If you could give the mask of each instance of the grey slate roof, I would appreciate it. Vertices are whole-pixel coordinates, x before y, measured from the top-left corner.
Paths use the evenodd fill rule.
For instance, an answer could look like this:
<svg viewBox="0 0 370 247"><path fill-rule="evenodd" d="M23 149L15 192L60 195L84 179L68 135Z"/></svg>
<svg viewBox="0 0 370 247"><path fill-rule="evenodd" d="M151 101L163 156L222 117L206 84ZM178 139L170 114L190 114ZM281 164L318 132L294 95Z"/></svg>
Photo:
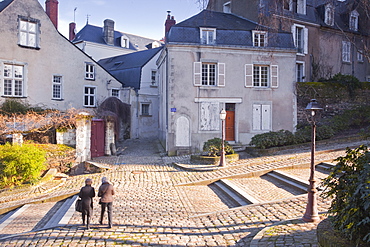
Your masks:
<svg viewBox="0 0 370 247"><path fill-rule="evenodd" d="M147 49L146 46L152 43L156 40L143 37L131 34L125 33L120 32L115 30L114 35L115 40L114 42L114 46L119 47L123 49L128 49L138 51ZM86 24L76 35L75 39L71 42L76 43L82 41L87 41L107 45L103 37L103 28L94 25ZM129 38L129 48L121 47L121 39L119 38L125 35Z"/></svg>
<svg viewBox="0 0 370 247"><path fill-rule="evenodd" d="M172 26L167 37L168 43L177 43L200 44L200 27L211 28L216 28L216 45L249 46L253 46L252 41L252 30L269 30L267 28L247 19L232 14L207 10L203 10L202 12L182 22ZM268 47L283 48L288 48L295 49L291 33L283 32L270 32L269 36Z"/></svg>
<svg viewBox="0 0 370 247"><path fill-rule="evenodd" d="M13 0L4 0L2 1L0 0L0 12L8 6Z"/></svg>
<svg viewBox="0 0 370 247"><path fill-rule="evenodd" d="M141 73L143 66L147 64L163 47L160 47L151 49L132 53L113 57L99 60L98 63L117 79L126 87L132 87L135 89L140 89Z"/></svg>

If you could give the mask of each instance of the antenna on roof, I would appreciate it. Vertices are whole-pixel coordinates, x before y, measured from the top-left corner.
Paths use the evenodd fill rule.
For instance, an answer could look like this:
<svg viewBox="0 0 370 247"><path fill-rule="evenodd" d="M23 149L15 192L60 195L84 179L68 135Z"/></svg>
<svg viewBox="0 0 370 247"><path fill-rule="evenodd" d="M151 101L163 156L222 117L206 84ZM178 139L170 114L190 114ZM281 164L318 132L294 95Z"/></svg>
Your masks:
<svg viewBox="0 0 370 247"><path fill-rule="evenodd" d="M89 18L91 15L87 14L87 23L88 25Z"/></svg>
<svg viewBox="0 0 370 247"><path fill-rule="evenodd" d="M75 22L75 18L77 7L75 7L74 10L74 24Z"/></svg>

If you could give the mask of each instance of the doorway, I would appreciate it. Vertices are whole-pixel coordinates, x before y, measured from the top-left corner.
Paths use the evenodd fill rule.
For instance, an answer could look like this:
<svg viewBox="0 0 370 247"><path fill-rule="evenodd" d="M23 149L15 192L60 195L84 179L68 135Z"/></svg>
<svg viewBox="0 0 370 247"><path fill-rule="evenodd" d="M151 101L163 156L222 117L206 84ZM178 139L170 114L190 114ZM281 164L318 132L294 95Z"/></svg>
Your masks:
<svg viewBox="0 0 370 247"><path fill-rule="evenodd" d="M235 141L235 104L233 103L226 103L225 105L227 116L226 114L225 127L225 140L228 141Z"/></svg>

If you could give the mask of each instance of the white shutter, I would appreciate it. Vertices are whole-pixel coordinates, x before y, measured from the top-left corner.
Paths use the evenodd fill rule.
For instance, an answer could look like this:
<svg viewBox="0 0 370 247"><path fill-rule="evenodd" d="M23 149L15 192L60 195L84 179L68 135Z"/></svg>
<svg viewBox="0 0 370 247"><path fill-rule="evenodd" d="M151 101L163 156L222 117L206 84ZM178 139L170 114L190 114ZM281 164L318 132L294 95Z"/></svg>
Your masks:
<svg viewBox="0 0 370 247"><path fill-rule="evenodd" d="M253 64L246 64L245 67L245 87L253 87Z"/></svg>
<svg viewBox="0 0 370 247"><path fill-rule="evenodd" d="M304 28L303 30L304 34L304 48L303 46L304 50L304 54L308 54L308 28Z"/></svg>
<svg viewBox="0 0 370 247"><path fill-rule="evenodd" d="M296 25L292 25L291 30L293 38L295 48L296 46L297 48L296 33Z"/></svg>
<svg viewBox="0 0 370 247"><path fill-rule="evenodd" d="M200 62L194 62L194 86L201 86L202 84L202 75L201 77L202 73L202 68L201 70L202 63Z"/></svg>
<svg viewBox="0 0 370 247"><path fill-rule="evenodd" d="M261 105L259 105L255 104L254 106L253 104L252 122L252 129L255 130L261 130Z"/></svg>
<svg viewBox="0 0 370 247"><path fill-rule="evenodd" d="M271 130L271 106L269 105L262 105L262 130Z"/></svg>
<svg viewBox="0 0 370 247"><path fill-rule="evenodd" d="M277 88L278 86L278 65L271 65L271 87L273 88Z"/></svg>
<svg viewBox="0 0 370 247"><path fill-rule="evenodd" d="M225 86L225 63L218 63L218 86L223 87Z"/></svg>

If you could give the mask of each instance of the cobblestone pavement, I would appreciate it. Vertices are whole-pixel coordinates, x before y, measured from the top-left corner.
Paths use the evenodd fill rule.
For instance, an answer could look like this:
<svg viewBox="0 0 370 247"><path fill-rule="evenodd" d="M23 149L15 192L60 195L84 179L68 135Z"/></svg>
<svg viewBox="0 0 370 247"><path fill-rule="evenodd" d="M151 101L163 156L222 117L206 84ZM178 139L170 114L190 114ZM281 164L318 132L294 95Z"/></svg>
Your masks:
<svg viewBox="0 0 370 247"><path fill-rule="evenodd" d="M14 236L1 232L8 237L0 239L0 246L175 246L179 247L186 246L286 246L316 246L315 234L316 224L288 220L300 218L304 213L308 195L300 195L274 196L268 198L269 202L229 209L207 184L222 178L244 179L276 168L310 164L310 153L306 152L240 160L220 169L213 171L196 172L184 169L194 166L188 162L189 156L175 157L163 157L158 142L127 140L118 148L119 156L101 157L92 161L110 165L112 169L100 174L94 174L71 177L57 189L43 196L58 196L78 191L87 177L93 178L93 185L97 190L102 176L107 176L116 188L112 228L98 224L99 206L94 198L94 213L92 219L92 228L89 232L81 224L80 214L75 212L67 225L36 231L27 232ZM344 153L344 148L337 145L322 149L340 148L340 150L323 150L316 153L316 161L331 161ZM331 202L318 199L318 212L326 212ZM26 223L32 217L31 213L23 216ZM20 224L18 232L30 231ZM27 203L27 198L23 198L21 203ZM363 143L350 143L355 146ZM273 194L271 190L263 193ZM179 163L179 166L173 165L173 162ZM36 200L32 196L29 201ZM12 201L14 205L20 201ZM43 204L39 208L47 206Z"/></svg>

